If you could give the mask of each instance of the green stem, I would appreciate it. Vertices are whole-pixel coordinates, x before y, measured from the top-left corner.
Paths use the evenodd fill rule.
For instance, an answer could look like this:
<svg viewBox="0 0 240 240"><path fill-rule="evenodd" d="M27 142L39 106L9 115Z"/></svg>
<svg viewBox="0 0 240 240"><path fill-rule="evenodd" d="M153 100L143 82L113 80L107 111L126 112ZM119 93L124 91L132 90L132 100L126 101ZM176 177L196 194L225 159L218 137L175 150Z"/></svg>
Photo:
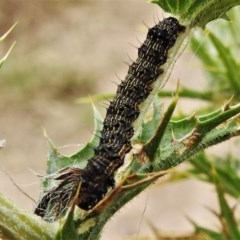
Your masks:
<svg viewBox="0 0 240 240"><path fill-rule="evenodd" d="M238 93L239 93L240 89L239 76L239 72L238 63L235 61L230 52L230 48L223 45L223 44L214 34L210 33L209 32L209 37L216 48L218 52L220 58L225 66L228 76L228 78L232 85L232 89Z"/></svg>
<svg viewBox="0 0 240 240"><path fill-rule="evenodd" d="M197 99L207 101L212 101L215 93L211 91L207 91L203 92L196 91L192 89L185 88L181 88L179 91L179 96L182 98L186 98ZM158 94L159 97L172 97L172 91L162 90L164 91L160 91Z"/></svg>
<svg viewBox="0 0 240 240"><path fill-rule="evenodd" d="M231 108L226 111L223 112L216 116L215 116L208 120L203 121L205 122L200 122L197 127L198 132L202 135L206 134L208 132L216 127L220 124L226 121L232 117L236 116L240 111L240 104Z"/></svg>
<svg viewBox="0 0 240 240"><path fill-rule="evenodd" d="M175 153L174 153L165 159L162 160L157 168L160 171L169 169L176 166L189 159L195 155L199 152L214 145L216 145L232 138L240 135L240 129L232 128L234 129L223 130L214 135L206 136L203 140L193 147L184 151L181 155L176 157Z"/></svg>
<svg viewBox="0 0 240 240"><path fill-rule="evenodd" d="M0 193L0 237L7 240L50 240L54 239L56 232L57 224L51 224L47 223L40 218L19 208L13 203L7 199Z"/></svg>

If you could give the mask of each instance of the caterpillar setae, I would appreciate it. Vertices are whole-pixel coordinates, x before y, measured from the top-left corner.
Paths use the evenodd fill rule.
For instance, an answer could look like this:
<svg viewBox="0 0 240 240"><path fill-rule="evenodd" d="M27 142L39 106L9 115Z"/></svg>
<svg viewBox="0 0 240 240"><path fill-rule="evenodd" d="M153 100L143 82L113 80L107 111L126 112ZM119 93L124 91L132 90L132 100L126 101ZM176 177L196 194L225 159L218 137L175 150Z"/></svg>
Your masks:
<svg viewBox="0 0 240 240"><path fill-rule="evenodd" d="M40 201L34 212L48 221L48 215L52 214L56 220L61 214L70 204L75 195L80 182L80 187L79 194L77 198L77 204L81 209L88 210L93 208L106 194L110 188L114 188L115 181L114 176L117 169L123 165L125 156L131 149L131 139L134 133L132 124L138 117L140 112L139 107L146 99L152 91L154 83L163 71L161 67L167 60L169 50L174 44L179 34L185 30L185 27L180 24L177 19L170 17L161 21L153 27L148 30L146 39L138 50L138 56L135 62L132 63L125 78L119 85L115 96L107 109L105 117L98 147L94 149L94 155L89 159L87 164L84 169L70 167L58 172L59 176L55 180L61 180L60 184L46 193ZM49 213L50 208L53 213Z"/></svg>

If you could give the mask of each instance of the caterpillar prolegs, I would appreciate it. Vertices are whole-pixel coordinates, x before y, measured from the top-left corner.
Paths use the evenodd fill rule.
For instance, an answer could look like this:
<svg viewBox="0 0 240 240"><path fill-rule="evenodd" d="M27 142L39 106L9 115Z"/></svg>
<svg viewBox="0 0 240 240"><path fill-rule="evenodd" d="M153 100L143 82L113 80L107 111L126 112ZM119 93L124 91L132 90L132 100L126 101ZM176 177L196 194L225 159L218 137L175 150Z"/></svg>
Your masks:
<svg viewBox="0 0 240 240"><path fill-rule="evenodd" d="M140 112L139 108L140 104L144 102L151 92L155 81L164 70L161 66L166 63L169 49L174 45L179 34L185 30L185 27L180 24L177 19L170 17L161 21L153 27L148 30L147 37L138 50L138 56L135 62L132 63L125 78L119 85L115 96L107 109L106 116L104 120L98 147L94 151L94 156L88 160L87 166L83 169L70 167L58 172L59 177L55 178L61 182L58 186L48 191L40 201L35 211L36 214L46 219L50 209L54 219L56 219L61 215L62 211L68 207L76 193L78 187L80 182L81 186L77 198L77 204L81 209L88 210L93 208L106 194L109 189L114 187L115 182L114 175L117 169L123 165L125 156L131 149L131 139L134 133L133 123L138 117Z"/></svg>

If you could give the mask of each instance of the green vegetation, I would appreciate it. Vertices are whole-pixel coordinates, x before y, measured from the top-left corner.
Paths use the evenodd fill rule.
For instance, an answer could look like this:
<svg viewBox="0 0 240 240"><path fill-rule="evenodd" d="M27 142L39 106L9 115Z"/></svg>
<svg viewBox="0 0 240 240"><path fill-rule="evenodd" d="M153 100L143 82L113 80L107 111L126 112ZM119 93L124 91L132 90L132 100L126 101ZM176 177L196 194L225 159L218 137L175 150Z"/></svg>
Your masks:
<svg viewBox="0 0 240 240"><path fill-rule="evenodd" d="M161 91L153 97L151 117L144 121L144 114L141 115L141 120L136 124L137 132L142 133L135 136L133 145L138 146L136 142L142 144L138 154L130 156L133 158L129 165L122 169L120 173L122 178L115 188L105 197L103 201L95 211L85 212L79 209L73 204L59 221L52 223L48 223L36 216L18 208L0 194L0 237L7 239L22 239L26 240L39 239L82 239L95 240L100 238L102 230L111 217L124 205L163 175L169 174L169 182L179 181L192 178L207 182L214 185L217 193L220 213L212 212L218 218L221 227L217 230L202 227L198 223L191 221L195 229L194 233L184 236L184 239L226 239L240 239L239 219L235 216L235 209L230 206L226 198L228 195L237 202L240 194L239 158L230 154L221 158L205 153L204 150L212 146L240 135L239 124L239 115L240 111L239 96L240 63L238 59L239 53L239 38L240 30L238 25L240 21L239 6L227 12L232 7L238 5L240 1L228 0L217 1L211 0L201 1L201 5L197 0L173 1L153 0L166 11L176 15L188 27L184 37L188 37L193 28L204 26L210 21L222 16L231 20L217 20L214 31L209 28L207 36L205 30L198 30L191 39L191 47L201 60L206 71L206 78L208 82L208 88L201 92L187 88L177 88L175 95L167 110L162 114L159 106L165 96L171 96L169 92ZM47 173L54 175L59 169L70 166L84 167L86 162L93 153L92 148L98 141L98 137L94 134L92 139L74 155L67 157L60 154L52 141L48 140L50 148ZM208 101L208 106L199 110L194 116L172 115L180 98L186 98ZM95 130L96 134L101 128L102 117L94 107ZM174 167L189 159L191 164L189 169L175 172ZM43 189L53 184L55 180L52 177L44 180ZM177 52L181 48L184 38L178 40L173 52ZM170 239L171 236L162 236L154 226L154 232L159 239ZM149 107L143 106L142 113ZM202 42L203 36L207 40ZM176 58L172 58L173 64ZM183 239L180 235L179 239Z"/></svg>

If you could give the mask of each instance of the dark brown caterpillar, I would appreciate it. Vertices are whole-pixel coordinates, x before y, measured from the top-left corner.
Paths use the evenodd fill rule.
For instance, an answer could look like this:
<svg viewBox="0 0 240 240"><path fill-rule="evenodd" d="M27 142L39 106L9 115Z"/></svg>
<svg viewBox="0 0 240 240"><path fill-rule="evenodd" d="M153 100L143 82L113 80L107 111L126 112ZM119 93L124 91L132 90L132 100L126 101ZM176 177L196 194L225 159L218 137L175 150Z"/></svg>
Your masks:
<svg viewBox="0 0 240 240"><path fill-rule="evenodd" d="M168 51L174 44L179 34L185 30L184 26L180 25L177 19L170 17L160 22L156 25L148 30L147 38L138 50L138 59L130 66L126 77L118 87L116 95L108 107L102 130L98 147L94 151L94 156L90 158L87 165L84 169L74 168L68 168L59 172L59 177L55 180L61 180L60 184L51 190L42 198L35 211L36 214L41 216L48 220L47 214L53 215L55 219L59 217L63 210L68 207L76 193L77 187L81 181L81 186L77 204L81 209L88 210L93 208L106 194L109 188L113 188L115 183L114 176L117 169L123 164L125 155L131 150L131 139L134 133L132 124L138 117L140 112L139 105L144 102L152 90L154 82L163 71L160 67L167 61ZM48 213L51 209L52 213Z"/></svg>

